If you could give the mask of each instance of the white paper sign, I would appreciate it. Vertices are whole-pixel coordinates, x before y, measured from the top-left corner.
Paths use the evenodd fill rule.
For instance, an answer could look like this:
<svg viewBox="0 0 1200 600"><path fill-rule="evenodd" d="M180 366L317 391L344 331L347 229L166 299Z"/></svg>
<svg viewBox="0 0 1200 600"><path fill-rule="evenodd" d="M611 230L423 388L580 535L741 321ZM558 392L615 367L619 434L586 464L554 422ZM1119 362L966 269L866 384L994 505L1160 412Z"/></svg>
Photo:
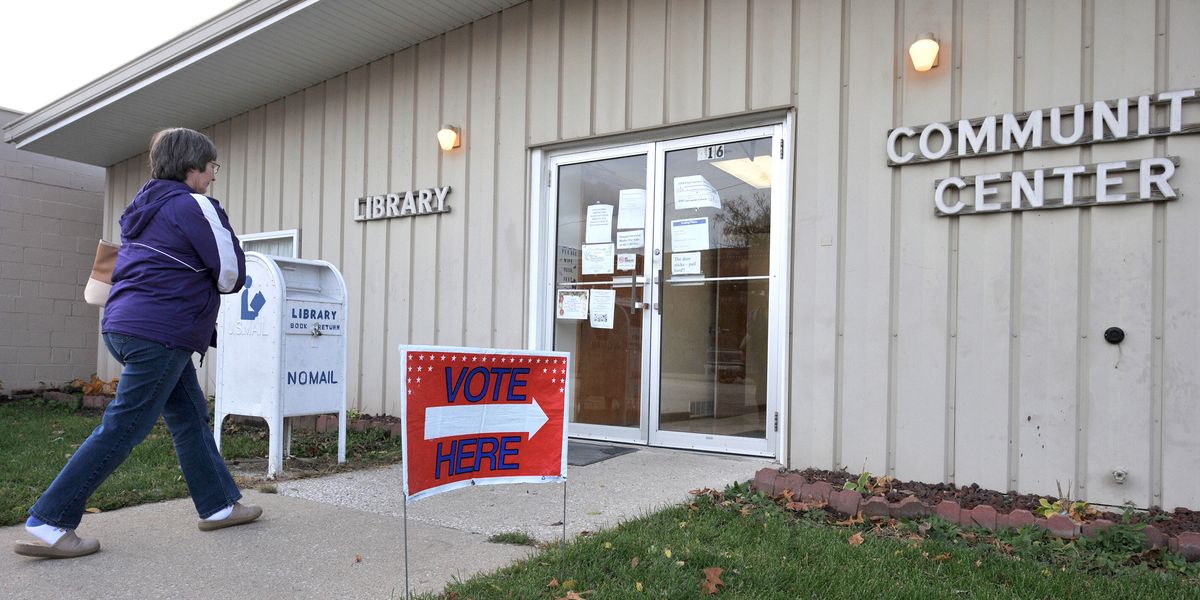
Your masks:
<svg viewBox="0 0 1200 600"><path fill-rule="evenodd" d="M702 274L700 263L701 256L700 252L687 252L685 253L676 253L672 255L672 275L693 275Z"/></svg>
<svg viewBox="0 0 1200 600"><path fill-rule="evenodd" d="M595 204L587 207L587 212L585 236L585 243L591 244L612 242L611 232L613 209L612 205L600 204Z"/></svg>
<svg viewBox="0 0 1200 600"><path fill-rule="evenodd" d="M621 254L617 254L616 261L618 271L632 271L636 269L636 261L637 255L633 253L623 253Z"/></svg>
<svg viewBox="0 0 1200 600"><path fill-rule="evenodd" d="M613 322L615 314L615 309L616 290L591 290L590 313L590 325L594 328L609 329L613 329Z"/></svg>
<svg viewBox="0 0 1200 600"><path fill-rule="evenodd" d="M580 320L588 318L589 290L558 290L557 295L557 318L562 319L575 319Z"/></svg>
<svg viewBox="0 0 1200 600"><path fill-rule="evenodd" d="M672 252L685 252L709 249L709 238L708 217L677 220L671 221L671 239Z"/></svg>
<svg viewBox="0 0 1200 600"><path fill-rule="evenodd" d="M614 273L614 245L611 243L603 244L584 244L582 251L582 274L586 275L593 274L610 274Z"/></svg>
<svg viewBox="0 0 1200 600"><path fill-rule="evenodd" d="M646 193L644 189L622 189L619 193L617 229L643 228L645 221L645 199Z"/></svg>
<svg viewBox="0 0 1200 600"><path fill-rule="evenodd" d="M618 231L616 245L617 249L626 249L641 248L644 244L644 232L641 228L636 230L622 231Z"/></svg>
<svg viewBox="0 0 1200 600"><path fill-rule="evenodd" d="M719 195L713 186L701 175L690 175L692 176L675 177L673 181L674 189L674 202L676 210L680 210L709 207L720 209L721 203Z"/></svg>

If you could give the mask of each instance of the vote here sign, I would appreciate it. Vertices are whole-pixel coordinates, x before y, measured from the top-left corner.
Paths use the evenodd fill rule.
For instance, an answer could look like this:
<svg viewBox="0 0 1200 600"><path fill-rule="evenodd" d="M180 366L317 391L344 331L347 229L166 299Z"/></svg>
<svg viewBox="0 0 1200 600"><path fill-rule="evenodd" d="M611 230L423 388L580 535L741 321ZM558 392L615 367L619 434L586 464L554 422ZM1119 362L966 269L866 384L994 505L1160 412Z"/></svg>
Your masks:
<svg viewBox="0 0 1200 600"><path fill-rule="evenodd" d="M469 485L526 482L558 482L566 479L567 463L565 425L565 409L568 392L569 353L402 345L400 349L403 374L401 409L403 421L403 465L404 491L407 501Z"/></svg>

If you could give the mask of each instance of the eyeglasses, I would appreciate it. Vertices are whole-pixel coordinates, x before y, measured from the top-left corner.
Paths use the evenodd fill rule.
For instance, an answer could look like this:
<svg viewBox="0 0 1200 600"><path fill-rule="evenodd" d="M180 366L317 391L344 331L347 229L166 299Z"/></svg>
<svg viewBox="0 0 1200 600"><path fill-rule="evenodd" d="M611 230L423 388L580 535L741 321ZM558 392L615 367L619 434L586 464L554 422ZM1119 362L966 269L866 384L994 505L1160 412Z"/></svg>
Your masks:
<svg viewBox="0 0 1200 600"><path fill-rule="evenodd" d="M219 171L221 167L222 166L214 161L210 161L210 163L213 167L212 171L215 176Z"/></svg>

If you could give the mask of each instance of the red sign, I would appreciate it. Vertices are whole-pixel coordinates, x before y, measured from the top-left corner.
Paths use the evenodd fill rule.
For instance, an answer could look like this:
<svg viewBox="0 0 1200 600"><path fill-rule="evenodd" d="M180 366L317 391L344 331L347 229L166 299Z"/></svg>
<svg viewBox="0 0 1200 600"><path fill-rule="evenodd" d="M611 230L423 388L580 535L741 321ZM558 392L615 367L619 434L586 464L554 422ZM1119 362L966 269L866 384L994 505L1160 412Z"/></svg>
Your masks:
<svg viewBox="0 0 1200 600"><path fill-rule="evenodd" d="M568 353L425 346L401 346L401 363L404 374L401 405L404 424L403 455L404 494L409 501L467 485L525 482L560 482L566 478L565 410L570 357Z"/></svg>

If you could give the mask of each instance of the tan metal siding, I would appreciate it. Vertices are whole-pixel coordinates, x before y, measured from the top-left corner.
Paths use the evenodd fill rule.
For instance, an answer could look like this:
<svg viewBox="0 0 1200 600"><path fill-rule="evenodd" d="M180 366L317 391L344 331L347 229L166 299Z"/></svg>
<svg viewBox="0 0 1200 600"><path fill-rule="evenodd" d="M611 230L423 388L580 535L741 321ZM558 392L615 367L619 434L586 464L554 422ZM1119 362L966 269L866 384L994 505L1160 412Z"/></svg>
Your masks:
<svg viewBox="0 0 1200 600"><path fill-rule="evenodd" d="M299 227L302 258L325 258L341 268L351 289L351 408L368 413L398 412L398 343L523 346L528 322L529 147L793 104L795 121L788 432L785 460L795 466L843 466L912 479L975 482L992 488L1055 493L1059 484L1095 501L1172 505L1196 502L1197 410L1197 315L1200 210L1190 197L1162 204L948 218L933 217L933 183L941 177L1168 155L1184 157L1172 183L1186 192L1200 188L1200 136L1055 149L888 168L882 148L889 128L1200 86L1193 29L1200 12L1192 2L901 0L895 2L799 0L533 0L212 126L225 166L214 188L239 232ZM450 215L358 223L349 214L354 197L451 184ZM113 235L120 210L146 177L144 154L111 167L106 232ZM906 56L908 43L931 30L943 45L938 69L915 73ZM443 122L463 127L463 147L443 154L433 140ZM1120 348L1102 341L1103 329L1116 325L1128 332ZM1127 468L1131 479L1118 487L1109 472ZM1193 105L1184 120L1200 118Z"/></svg>

